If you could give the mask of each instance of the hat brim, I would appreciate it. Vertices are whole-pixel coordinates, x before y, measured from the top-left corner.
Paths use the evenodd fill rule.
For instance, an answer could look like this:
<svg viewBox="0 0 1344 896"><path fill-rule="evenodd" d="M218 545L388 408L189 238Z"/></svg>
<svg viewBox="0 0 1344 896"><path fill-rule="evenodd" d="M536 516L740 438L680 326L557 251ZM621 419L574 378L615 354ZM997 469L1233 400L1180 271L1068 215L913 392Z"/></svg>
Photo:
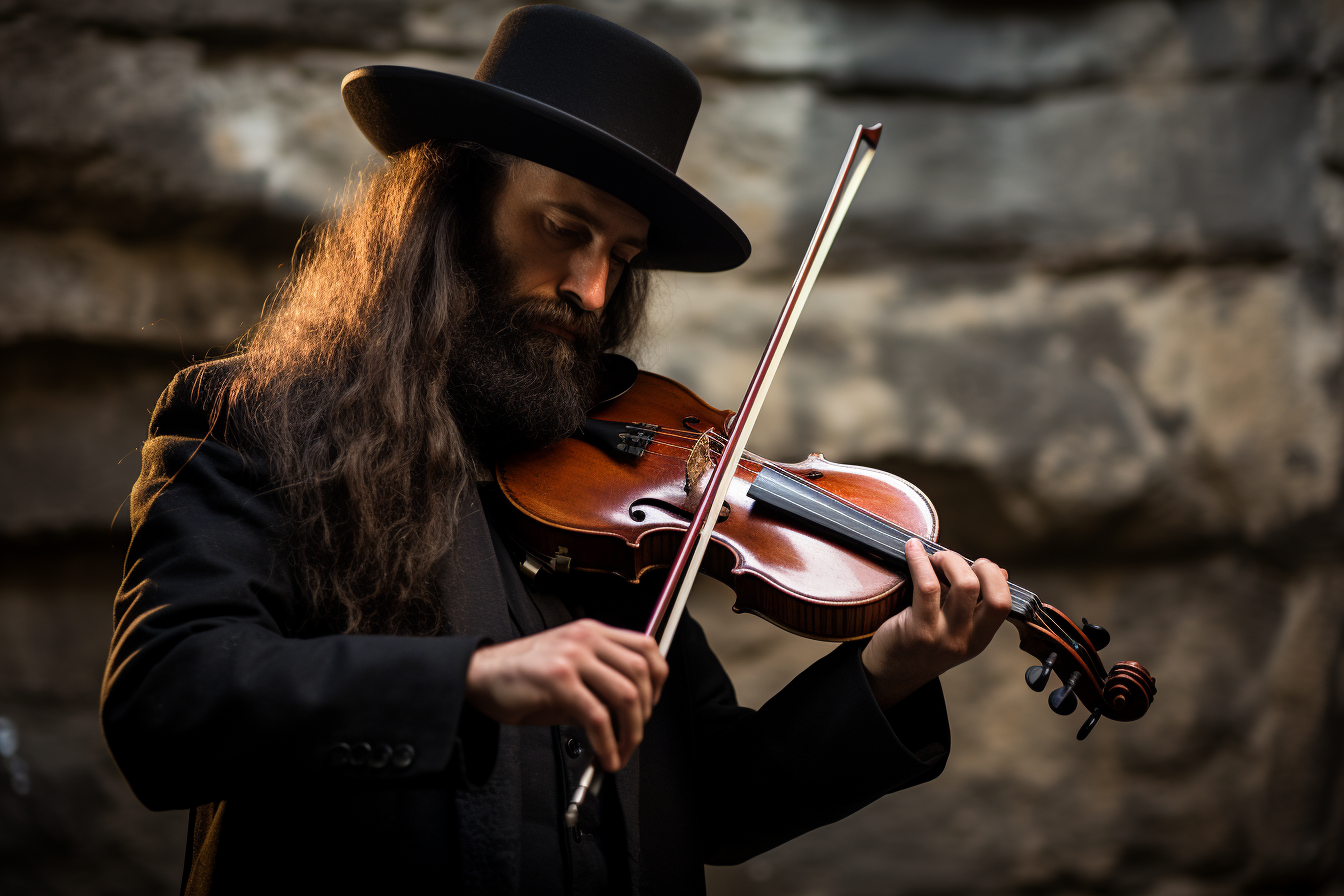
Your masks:
<svg viewBox="0 0 1344 896"><path fill-rule="evenodd" d="M342 97L355 123L379 152L389 156L426 141L473 142L564 172L617 197L649 217L651 225L643 264L649 268L701 272L723 271L741 265L752 251L747 237L729 216L671 171L615 137L559 109L495 85L445 73L401 66L379 65L353 70L342 82Z"/></svg>

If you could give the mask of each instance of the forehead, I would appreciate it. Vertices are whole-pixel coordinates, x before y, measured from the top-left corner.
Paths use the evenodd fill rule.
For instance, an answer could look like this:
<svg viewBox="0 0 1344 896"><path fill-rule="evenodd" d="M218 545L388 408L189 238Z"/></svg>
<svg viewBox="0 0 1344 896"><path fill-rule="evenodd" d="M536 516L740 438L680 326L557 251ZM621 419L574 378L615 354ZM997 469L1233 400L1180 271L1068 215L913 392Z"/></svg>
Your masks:
<svg viewBox="0 0 1344 896"><path fill-rule="evenodd" d="M646 234L650 223L648 218L630 205L606 192L562 172L524 159L520 159L509 168L503 190L504 200L515 202L534 203L563 209L567 206L580 209L597 218L599 222L613 229L630 232L633 236L641 238Z"/></svg>

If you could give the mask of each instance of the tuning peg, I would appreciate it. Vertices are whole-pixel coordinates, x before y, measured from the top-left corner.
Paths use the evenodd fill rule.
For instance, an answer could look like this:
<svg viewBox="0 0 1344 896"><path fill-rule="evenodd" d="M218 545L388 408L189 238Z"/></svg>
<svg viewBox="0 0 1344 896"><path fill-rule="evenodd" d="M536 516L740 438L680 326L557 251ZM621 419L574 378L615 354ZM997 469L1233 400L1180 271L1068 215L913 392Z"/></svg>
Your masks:
<svg viewBox="0 0 1344 896"><path fill-rule="evenodd" d="M1048 701L1051 710L1060 715L1070 715L1077 707L1077 697L1072 693L1081 673L1075 671L1066 684L1052 692Z"/></svg>
<svg viewBox="0 0 1344 896"><path fill-rule="evenodd" d="M1106 629L1098 625L1088 623L1087 619L1083 617L1082 631L1095 650L1099 651L1105 648L1110 642L1110 636Z"/></svg>
<svg viewBox="0 0 1344 896"><path fill-rule="evenodd" d="M1026 681L1029 687L1035 691L1039 692L1043 691L1045 687L1057 658L1057 652L1051 652L1046 659L1044 665L1030 667L1026 672Z"/></svg>
<svg viewBox="0 0 1344 896"><path fill-rule="evenodd" d="M1088 719L1082 725L1077 734L1077 739L1080 741L1084 740L1091 732L1102 715L1102 710L1100 706L1090 714Z"/></svg>

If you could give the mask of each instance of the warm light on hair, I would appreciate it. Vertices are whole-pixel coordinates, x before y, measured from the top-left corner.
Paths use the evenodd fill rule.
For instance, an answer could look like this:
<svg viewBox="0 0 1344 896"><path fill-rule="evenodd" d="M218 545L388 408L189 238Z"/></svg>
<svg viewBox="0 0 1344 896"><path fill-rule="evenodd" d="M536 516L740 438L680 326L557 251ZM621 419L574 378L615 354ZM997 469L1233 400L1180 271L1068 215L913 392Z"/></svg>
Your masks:
<svg viewBox="0 0 1344 896"><path fill-rule="evenodd" d="M453 543L459 511L475 483L477 464L446 401L450 356L462 322L477 302L488 206L512 158L471 146L441 147L430 144L409 149L361 184L334 219L316 229L308 248L244 347L230 389L230 420L247 446L263 455L283 497L291 525L287 543L301 585L313 601L317 627L351 632L432 633L443 627L434 574ZM635 269L624 277L601 323L604 349L632 339L643 316L648 272Z"/></svg>

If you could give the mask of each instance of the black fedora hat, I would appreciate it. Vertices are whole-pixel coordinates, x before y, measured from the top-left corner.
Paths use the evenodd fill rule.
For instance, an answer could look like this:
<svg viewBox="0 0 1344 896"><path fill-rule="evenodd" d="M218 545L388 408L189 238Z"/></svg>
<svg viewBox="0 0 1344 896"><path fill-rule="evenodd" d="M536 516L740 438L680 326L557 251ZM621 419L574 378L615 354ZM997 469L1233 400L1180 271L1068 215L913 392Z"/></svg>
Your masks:
<svg viewBox="0 0 1344 896"><path fill-rule="evenodd" d="M361 68L345 76L342 97L356 125L379 151L389 156L425 141L473 142L556 169L616 196L649 217L651 224L645 262L649 267L689 271L720 271L741 265L751 252L745 234L726 214L675 174L701 102L700 84L685 65L653 43L598 16L565 7L541 5L515 9L503 19L473 79L416 68L383 65Z"/></svg>

